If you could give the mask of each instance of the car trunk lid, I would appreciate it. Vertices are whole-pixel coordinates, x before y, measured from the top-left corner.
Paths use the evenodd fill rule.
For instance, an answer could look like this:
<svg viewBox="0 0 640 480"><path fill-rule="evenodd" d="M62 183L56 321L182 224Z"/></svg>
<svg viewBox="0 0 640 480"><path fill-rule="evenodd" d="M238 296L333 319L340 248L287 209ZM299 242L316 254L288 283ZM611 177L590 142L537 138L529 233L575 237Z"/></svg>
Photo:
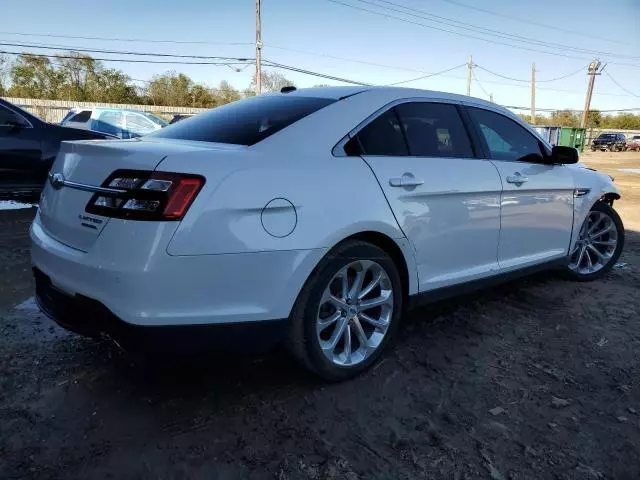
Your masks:
<svg viewBox="0 0 640 480"><path fill-rule="evenodd" d="M109 176L116 170L132 170L153 171L160 162L168 155L207 148L202 142L143 141L137 140L106 140L97 141L63 142L59 153L53 165L40 202L40 220L43 228L51 236L62 243L82 251L89 251L109 221L108 217L85 213L87 204Z"/></svg>

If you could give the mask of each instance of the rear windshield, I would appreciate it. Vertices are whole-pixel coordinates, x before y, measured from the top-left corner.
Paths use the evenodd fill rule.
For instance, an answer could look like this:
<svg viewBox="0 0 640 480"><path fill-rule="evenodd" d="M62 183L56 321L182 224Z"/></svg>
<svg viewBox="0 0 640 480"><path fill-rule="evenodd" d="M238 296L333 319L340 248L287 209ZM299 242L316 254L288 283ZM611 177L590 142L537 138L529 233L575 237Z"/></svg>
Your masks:
<svg viewBox="0 0 640 480"><path fill-rule="evenodd" d="M228 104L180 121L170 125L149 135L155 137L223 143L245 145L252 145L283 129L310 114L336 101L332 99L279 95L253 97Z"/></svg>

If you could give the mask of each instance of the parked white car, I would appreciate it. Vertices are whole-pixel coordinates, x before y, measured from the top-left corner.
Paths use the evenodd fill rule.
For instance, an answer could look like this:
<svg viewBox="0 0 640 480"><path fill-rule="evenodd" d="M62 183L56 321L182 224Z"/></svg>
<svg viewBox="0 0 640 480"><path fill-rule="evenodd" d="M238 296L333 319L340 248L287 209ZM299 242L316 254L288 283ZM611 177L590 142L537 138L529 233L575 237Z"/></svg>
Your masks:
<svg viewBox="0 0 640 480"><path fill-rule="evenodd" d="M546 268L559 268L576 280L594 280L609 270L622 251L624 240L623 224L611 205L620 196L610 177L577 165L578 152L570 147L551 147L515 115L493 103L454 94L386 87L337 87L300 90L242 100L177 123L136 141L66 142L53 167L30 233L38 300L42 309L65 328L91 335L106 333L121 344L142 344L152 335L166 333L178 344L177 333L193 331L200 340L206 327L217 327L217 334L245 328L266 339L266 332L280 333L295 356L312 371L330 380L345 379L370 367L393 337L406 306ZM233 338L236 351L244 348L241 336Z"/></svg>
<svg viewBox="0 0 640 480"><path fill-rule="evenodd" d="M119 109L111 108L84 108L76 107L69 110L63 119L60 124L64 126L109 134L123 139L136 138L145 135L168 125L166 121L152 114L136 110Z"/></svg>

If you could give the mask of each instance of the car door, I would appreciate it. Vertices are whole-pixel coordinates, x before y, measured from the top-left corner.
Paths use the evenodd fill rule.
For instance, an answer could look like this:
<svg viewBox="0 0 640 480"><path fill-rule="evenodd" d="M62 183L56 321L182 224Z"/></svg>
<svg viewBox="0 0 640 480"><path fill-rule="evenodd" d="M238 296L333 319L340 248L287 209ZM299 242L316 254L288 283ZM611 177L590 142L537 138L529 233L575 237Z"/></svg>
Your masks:
<svg viewBox="0 0 640 480"><path fill-rule="evenodd" d="M475 125L489 157L500 173L503 186L501 201L501 223L498 259L501 269L507 271L541 263L564 257L568 254L572 230L574 189L573 177L567 166L550 164L545 161L549 154L544 145L533 133L513 119L496 111L468 106L467 110Z"/></svg>
<svg viewBox="0 0 640 480"><path fill-rule="evenodd" d="M14 189L18 190L22 187L33 185L36 181L35 177L40 163L42 152L42 140L36 128L20 114L0 105L0 174L1 182L0 186L1 190Z"/></svg>
<svg viewBox="0 0 640 480"><path fill-rule="evenodd" d="M497 253L500 219L499 203L501 190L500 176L491 162L476 158L467 130L455 104L424 101L417 100L398 104L381 114L359 132L352 141L358 143L351 148L359 148L364 159L374 172L401 228L415 249L420 291L426 291L491 275L498 270Z"/></svg>

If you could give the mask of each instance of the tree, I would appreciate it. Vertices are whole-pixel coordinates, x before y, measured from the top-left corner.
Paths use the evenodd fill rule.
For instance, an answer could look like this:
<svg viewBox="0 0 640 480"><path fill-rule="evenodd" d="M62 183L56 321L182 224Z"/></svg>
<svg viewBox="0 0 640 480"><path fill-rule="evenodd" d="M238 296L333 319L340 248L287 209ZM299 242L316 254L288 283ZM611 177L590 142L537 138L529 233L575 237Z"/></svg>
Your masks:
<svg viewBox="0 0 640 480"><path fill-rule="evenodd" d="M10 63L8 57L0 54L0 95L5 95L8 89L8 82L10 70Z"/></svg>
<svg viewBox="0 0 640 480"><path fill-rule="evenodd" d="M578 127L580 122L579 117L575 113L570 110L561 110L552 112L549 120L549 124L555 126Z"/></svg>
<svg viewBox="0 0 640 480"><path fill-rule="evenodd" d="M233 102L239 100L241 97L239 92L230 85L227 81L224 80L220 82L218 90L218 94L219 104L224 104Z"/></svg>
<svg viewBox="0 0 640 480"><path fill-rule="evenodd" d="M586 128L598 128L602 126L603 118L601 112L597 110L592 110L588 112L587 117Z"/></svg>
<svg viewBox="0 0 640 480"><path fill-rule="evenodd" d="M162 75L157 75L152 78L147 87L147 94L151 101L155 105L182 106L193 106L194 101L191 92L193 85L192 80L187 76L181 73L179 74L174 71L169 71Z"/></svg>
<svg viewBox="0 0 640 480"><path fill-rule="evenodd" d="M192 105L193 107L202 108L210 108L217 105L217 99L215 94L209 89L202 85L194 85L191 89Z"/></svg>
<svg viewBox="0 0 640 480"><path fill-rule="evenodd" d="M142 102L136 86L132 83L130 78L121 71L116 69L103 69L96 77L95 82L95 86L88 100L99 101L109 103L122 103L137 104Z"/></svg>
<svg viewBox="0 0 640 480"><path fill-rule="evenodd" d="M11 67L10 71L11 85L9 89L9 95L15 97L57 99L59 90L64 78L59 71L55 69L50 60L45 57L38 57L22 54L17 59Z"/></svg>
<svg viewBox="0 0 640 480"><path fill-rule="evenodd" d="M292 81L288 80L285 76L278 72L269 72L263 71L261 77L261 88L262 92L279 92L282 87L289 86L296 86ZM250 88L255 91L256 78L254 73L251 84Z"/></svg>

